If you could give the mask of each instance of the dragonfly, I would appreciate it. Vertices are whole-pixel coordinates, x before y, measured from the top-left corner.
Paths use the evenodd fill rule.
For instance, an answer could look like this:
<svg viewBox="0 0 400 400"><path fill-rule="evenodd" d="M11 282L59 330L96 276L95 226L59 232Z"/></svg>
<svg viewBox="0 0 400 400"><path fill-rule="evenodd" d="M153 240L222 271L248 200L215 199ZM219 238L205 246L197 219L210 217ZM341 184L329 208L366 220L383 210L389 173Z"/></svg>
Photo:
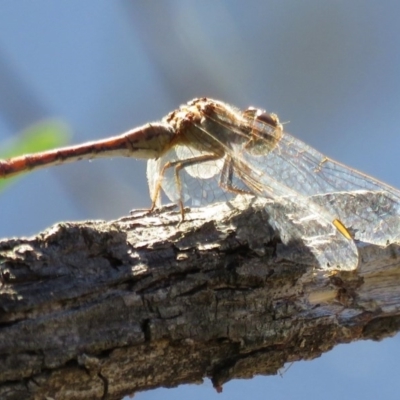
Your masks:
<svg viewBox="0 0 400 400"><path fill-rule="evenodd" d="M171 200L179 205L182 221L185 216L184 205L191 201L191 206L200 206L228 199L237 194L248 194L278 201L267 208L272 223L281 234L281 238L284 243L297 238L305 244L315 259L320 269L332 268L341 271L351 271L356 269L359 263L357 243L362 242L383 246L400 241L400 191L375 179L331 159L284 131L277 115L252 107L242 110L223 102L206 98L196 98L170 113L159 122L150 123L113 137L38 153L19 156L0 161L0 179L37 169L87 159L122 156L148 160L147 175L152 204L151 210L160 205L162 192Z"/></svg>

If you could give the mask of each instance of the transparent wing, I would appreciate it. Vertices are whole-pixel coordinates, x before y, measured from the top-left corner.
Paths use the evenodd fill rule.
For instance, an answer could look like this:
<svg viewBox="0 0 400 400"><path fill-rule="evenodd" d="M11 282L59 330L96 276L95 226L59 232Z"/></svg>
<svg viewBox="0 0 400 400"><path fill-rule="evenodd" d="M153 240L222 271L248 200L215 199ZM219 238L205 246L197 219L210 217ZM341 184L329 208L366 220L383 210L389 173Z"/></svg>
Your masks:
<svg viewBox="0 0 400 400"><path fill-rule="evenodd" d="M232 119L232 110L218 103L207 116L202 124L203 132L213 137L222 145L233 161L232 170L255 194L271 198L288 197L293 199L328 221L339 220L354 234L354 239L383 246L400 241L400 191L377 180L332 160L289 134L283 132L277 124L273 127L274 117L259 110L252 109L235 113ZM334 194L339 192L344 195L334 198L320 195Z"/></svg>
<svg viewBox="0 0 400 400"><path fill-rule="evenodd" d="M311 212L307 206L291 198L281 198L280 201L266 206L267 212L271 217L271 222L279 232L279 235L282 241L290 250L289 257L285 257L297 262L304 258L304 246L310 251L310 255L316 262L320 269L327 270L332 270L351 271L357 268L359 260L358 251L354 241L347 239L331 224L323 218L322 219L320 214ZM299 253L293 250L300 246Z"/></svg>
<svg viewBox="0 0 400 400"><path fill-rule="evenodd" d="M220 176L224 161L223 159L214 160L187 166L179 171L179 176L182 192L179 194L175 173L175 168L173 167L166 169L162 180L161 187L163 191L171 201L176 202L180 199L186 204L195 207L204 206L219 201L226 201L232 198L234 194L224 191L220 186ZM208 153L186 146L178 145L171 149L157 160L149 160L147 166L147 175L151 199L154 199L156 187L162 171L163 166L170 162L184 161L193 159ZM160 205L160 198L157 204Z"/></svg>
<svg viewBox="0 0 400 400"><path fill-rule="evenodd" d="M346 238L331 224L327 218L322 218L318 207L313 207L317 210L310 210L310 202L299 202L295 199L289 197L285 200L280 199L279 205L268 207L268 212L271 217L271 222L280 233L281 238L284 244L289 244L289 240L293 241L297 238L299 242L304 244L300 254L304 257L304 245L309 249L312 256L321 269L335 268L342 270L354 270L358 264L358 253L354 242ZM162 180L162 188L169 199L175 202L179 200L182 195L183 202L190 202L191 206L202 206L218 201L227 201L237 194L225 191L220 187L221 173L225 159L219 159L186 167L180 171L179 175L183 192L180 196L178 191L173 167L166 170ZM151 197L154 198L155 190L163 167L166 163L195 158L205 153L187 147L177 146L158 159L148 161L147 173ZM246 185L242 177L233 176L230 184L236 188L255 193L251 185ZM291 243L290 249L297 247ZM296 257L296 253L291 252L292 257Z"/></svg>
<svg viewBox="0 0 400 400"><path fill-rule="evenodd" d="M158 180L160 176L160 172L162 167L160 158L156 159L149 159L147 163L147 172L146 170L147 179L151 201L158 207L161 205L161 193L156 194L156 189Z"/></svg>
<svg viewBox="0 0 400 400"><path fill-rule="evenodd" d="M379 245L384 245L400 241L400 192L387 185L346 166L329 159L314 149L288 134L283 134L280 140L275 148L263 155L255 155L247 151L241 151L242 156L246 163L252 166L247 172L262 183L264 190L264 195L269 195L273 197L286 195L293 196L293 192L298 193L298 201L304 203L310 200L311 196L341 192L345 194L332 202L328 196L313 198L313 202L332 217L340 220L344 225L355 233L355 238L362 241Z"/></svg>

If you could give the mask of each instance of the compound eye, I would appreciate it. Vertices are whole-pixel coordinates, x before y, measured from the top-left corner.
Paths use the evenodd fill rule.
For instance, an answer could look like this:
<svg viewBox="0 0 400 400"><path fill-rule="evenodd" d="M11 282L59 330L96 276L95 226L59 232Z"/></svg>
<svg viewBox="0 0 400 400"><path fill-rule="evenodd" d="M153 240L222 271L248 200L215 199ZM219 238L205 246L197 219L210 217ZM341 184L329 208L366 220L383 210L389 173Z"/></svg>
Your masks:
<svg viewBox="0 0 400 400"><path fill-rule="evenodd" d="M256 119L269 125L276 128L280 126L280 125L278 117L274 114L270 114L264 111L262 112L261 112L256 115Z"/></svg>
<svg viewBox="0 0 400 400"><path fill-rule="evenodd" d="M264 110L259 109L252 107L250 107L244 111L245 115L251 118L253 118L259 121L267 124L275 128L281 127L280 126L279 120L276 114L270 114Z"/></svg>

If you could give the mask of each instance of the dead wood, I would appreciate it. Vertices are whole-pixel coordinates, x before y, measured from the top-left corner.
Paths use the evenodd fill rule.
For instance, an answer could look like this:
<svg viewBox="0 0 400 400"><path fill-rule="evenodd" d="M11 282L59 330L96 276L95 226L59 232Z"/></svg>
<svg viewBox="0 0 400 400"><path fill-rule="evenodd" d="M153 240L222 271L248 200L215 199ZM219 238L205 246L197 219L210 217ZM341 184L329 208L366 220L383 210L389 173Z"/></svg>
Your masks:
<svg viewBox="0 0 400 400"><path fill-rule="evenodd" d="M318 357L338 344L363 339L379 340L395 334L399 329L400 284L399 261L399 246L391 245L385 248L369 245L359 246L361 263L355 272L321 271L298 239L283 246L279 235L270 224L270 216L265 209L266 200L241 197L233 201L187 212L185 222L178 224L180 213L166 209L153 214L139 213L113 222L95 221L58 224L31 238L16 238L0 241L0 399L121 399L124 395L148 389L201 382L204 377L210 377L218 391L226 381L236 378L249 378L257 374L276 374L285 363Z"/></svg>

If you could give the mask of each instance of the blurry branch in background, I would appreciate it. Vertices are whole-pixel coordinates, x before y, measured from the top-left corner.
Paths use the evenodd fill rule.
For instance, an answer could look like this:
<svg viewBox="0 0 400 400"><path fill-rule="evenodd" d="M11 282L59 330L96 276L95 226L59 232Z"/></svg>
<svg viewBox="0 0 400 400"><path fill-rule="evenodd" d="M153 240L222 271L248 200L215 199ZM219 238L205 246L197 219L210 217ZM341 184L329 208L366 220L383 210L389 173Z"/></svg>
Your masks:
<svg viewBox="0 0 400 400"><path fill-rule="evenodd" d="M58 224L31 238L9 239L0 242L0 399L42 399L46 398L81 399L118 399L138 391L200 382L208 376L218 392L224 384L232 379L275 374L288 362L314 359L338 344L367 339L380 340L398 332L400 325L400 302L399 245L392 245L385 248L370 245L359 248L361 261L357 270L350 272L320 271L312 261L306 246L294 237L284 246L278 232L272 228L265 208L267 200L239 197L229 203L222 203L187 212L186 221L179 225L179 211L159 210L151 214L143 212L111 222L95 221Z"/></svg>

